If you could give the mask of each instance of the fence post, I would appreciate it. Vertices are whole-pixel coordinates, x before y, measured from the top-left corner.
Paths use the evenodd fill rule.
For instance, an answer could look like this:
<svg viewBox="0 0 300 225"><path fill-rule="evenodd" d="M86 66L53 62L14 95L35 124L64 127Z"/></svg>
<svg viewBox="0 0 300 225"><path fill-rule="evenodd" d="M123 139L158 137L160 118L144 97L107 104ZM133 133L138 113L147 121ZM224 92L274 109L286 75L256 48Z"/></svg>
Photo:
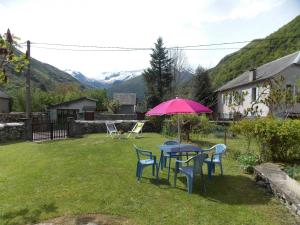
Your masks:
<svg viewBox="0 0 300 225"><path fill-rule="evenodd" d="M76 126L75 119L72 117L68 117L67 120L67 137L75 137L79 134L81 134L81 130L79 128L78 130Z"/></svg>
<svg viewBox="0 0 300 225"><path fill-rule="evenodd" d="M32 123L32 118L22 118L21 120L23 121L24 125L25 135L25 139L31 141L33 140L33 136Z"/></svg>

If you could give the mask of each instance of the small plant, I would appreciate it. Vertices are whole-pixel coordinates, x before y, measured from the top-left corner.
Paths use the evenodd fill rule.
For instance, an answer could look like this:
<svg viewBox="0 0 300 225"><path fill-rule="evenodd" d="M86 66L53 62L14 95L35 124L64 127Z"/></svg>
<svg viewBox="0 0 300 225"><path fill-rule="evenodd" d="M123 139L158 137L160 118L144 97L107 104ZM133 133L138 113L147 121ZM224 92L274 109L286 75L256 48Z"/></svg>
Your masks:
<svg viewBox="0 0 300 225"><path fill-rule="evenodd" d="M297 179L295 180L300 180L300 166L295 166L295 165L293 166L286 166L283 170L292 178Z"/></svg>
<svg viewBox="0 0 300 225"><path fill-rule="evenodd" d="M248 153L250 152L242 154L238 157L238 160L240 163L243 170L247 173L253 173L254 171L254 166L258 164L259 164L260 161L258 156L252 153Z"/></svg>

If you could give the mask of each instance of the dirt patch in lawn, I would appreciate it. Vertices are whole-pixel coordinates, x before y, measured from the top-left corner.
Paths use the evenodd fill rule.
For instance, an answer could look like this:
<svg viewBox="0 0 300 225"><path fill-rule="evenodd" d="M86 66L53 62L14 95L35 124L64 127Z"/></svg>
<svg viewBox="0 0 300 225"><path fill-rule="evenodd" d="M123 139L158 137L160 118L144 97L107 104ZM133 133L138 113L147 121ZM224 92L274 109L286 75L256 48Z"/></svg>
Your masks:
<svg viewBox="0 0 300 225"><path fill-rule="evenodd" d="M101 214L85 214L87 215L68 216L64 216L52 219L36 224L34 225L125 225L134 224L133 222L126 218L118 216L105 215Z"/></svg>

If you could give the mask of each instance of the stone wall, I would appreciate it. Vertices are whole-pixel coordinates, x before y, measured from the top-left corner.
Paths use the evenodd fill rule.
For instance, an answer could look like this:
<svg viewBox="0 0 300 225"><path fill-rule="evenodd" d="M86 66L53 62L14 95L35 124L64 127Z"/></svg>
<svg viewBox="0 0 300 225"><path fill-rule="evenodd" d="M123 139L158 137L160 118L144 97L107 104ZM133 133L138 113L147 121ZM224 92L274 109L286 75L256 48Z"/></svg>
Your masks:
<svg viewBox="0 0 300 225"><path fill-rule="evenodd" d="M278 165L271 163L265 163L254 167L255 179L258 185L267 189L271 193L278 197L282 203L283 203L294 213L300 217L300 183L291 178L283 171L282 171Z"/></svg>
<svg viewBox="0 0 300 225"><path fill-rule="evenodd" d="M4 142L16 140L25 140L25 128L24 123L1 123L0 126L0 142Z"/></svg>
<svg viewBox="0 0 300 225"><path fill-rule="evenodd" d="M23 121L23 120L26 116L25 112L12 112L10 113L0 113L0 123L20 122ZM42 120L48 118L47 114L46 113L38 112L33 112L32 115L33 120Z"/></svg>
<svg viewBox="0 0 300 225"><path fill-rule="evenodd" d="M74 133L70 136L79 136L83 134L94 133L106 133L107 131L105 123L108 121L102 120L87 121L83 120L76 120L74 124L74 128L72 125L72 133ZM118 131L122 131L126 132L131 131L135 124L136 124L137 120L116 120L114 122L118 130ZM143 132L152 132L153 130L152 126L144 120L145 124L143 128Z"/></svg>
<svg viewBox="0 0 300 225"><path fill-rule="evenodd" d="M95 112L94 117L95 120L137 120L137 115L135 114L108 114L97 112Z"/></svg>

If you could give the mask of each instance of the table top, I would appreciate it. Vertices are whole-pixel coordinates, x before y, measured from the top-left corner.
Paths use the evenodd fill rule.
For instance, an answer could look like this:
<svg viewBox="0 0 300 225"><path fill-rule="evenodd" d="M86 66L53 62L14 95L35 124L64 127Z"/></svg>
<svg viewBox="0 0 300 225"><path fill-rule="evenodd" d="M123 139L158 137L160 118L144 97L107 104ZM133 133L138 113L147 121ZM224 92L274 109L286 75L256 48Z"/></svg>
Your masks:
<svg viewBox="0 0 300 225"><path fill-rule="evenodd" d="M160 145L160 150L167 153L170 152L203 152L204 150L200 148L199 147L192 144L179 144L175 145Z"/></svg>

